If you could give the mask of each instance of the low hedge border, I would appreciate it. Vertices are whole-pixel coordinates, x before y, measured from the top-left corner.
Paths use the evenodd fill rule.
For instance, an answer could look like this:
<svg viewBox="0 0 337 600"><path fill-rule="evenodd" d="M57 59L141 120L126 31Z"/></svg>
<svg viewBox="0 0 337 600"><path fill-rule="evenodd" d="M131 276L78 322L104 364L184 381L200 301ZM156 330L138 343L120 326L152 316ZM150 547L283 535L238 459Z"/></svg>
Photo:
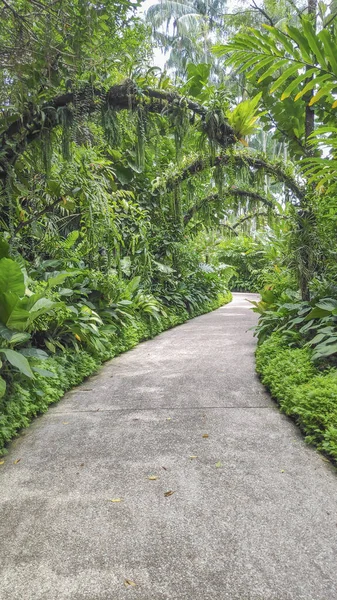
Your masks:
<svg viewBox="0 0 337 600"><path fill-rule="evenodd" d="M311 361L311 351L307 348L289 348L282 337L274 333L265 342L259 345L256 351L256 368L261 378L262 383L267 387L273 397L278 403L282 412L294 419L304 434L307 442L314 445L337 464L337 369L330 369L320 372Z"/></svg>
<svg viewBox="0 0 337 600"><path fill-rule="evenodd" d="M103 352L94 356L84 349L77 353L70 349L63 353L54 355L43 361L36 361L36 365L54 373L54 378L48 378L37 374L34 380L29 380L19 374L9 394L0 400L0 456L7 453L6 447L9 441L15 437L21 429L27 427L35 416L46 411L49 405L61 399L66 392L83 381L87 377L95 372L106 361L132 348L142 341L152 338L164 331L183 323L192 318L210 312L231 301L233 295L228 292L206 302L198 309L192 312L182 311L178 313L172 310L167 310L167 316L162 318L158 321L150 323L140 318L135 326L126 326L117 334L111 334L111 340Z"/></svg>

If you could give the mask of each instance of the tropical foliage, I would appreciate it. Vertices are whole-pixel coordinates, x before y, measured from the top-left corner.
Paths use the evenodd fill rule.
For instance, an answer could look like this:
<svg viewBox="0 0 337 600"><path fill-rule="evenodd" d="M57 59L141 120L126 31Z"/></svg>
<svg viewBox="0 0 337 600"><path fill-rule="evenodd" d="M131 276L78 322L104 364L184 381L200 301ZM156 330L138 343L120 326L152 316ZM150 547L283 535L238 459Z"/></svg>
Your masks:
<svg viewBox="0 0 337 600"><path fill-rule="evenodd" d="M86 0L55 3L48 0L12 0L1 7L4 26L0 34L1 75L0 152L0 326L1 343L0 416L1 447L37 413L94 370L102 362L142 340L230 299L227 290L262 291L262 300L254 307L261 315L257 333L262 347L275 335L310 362L308 378L336 366L336 158L336 106L337 68L334 51L337 41L334 8L312 2L307 7L268 1L232 15L224 2L155 2L144 21L139 17L137 2L107 0L96 6ZM167 53L169 72L153 67L152 51L156 43Z"/></svg>

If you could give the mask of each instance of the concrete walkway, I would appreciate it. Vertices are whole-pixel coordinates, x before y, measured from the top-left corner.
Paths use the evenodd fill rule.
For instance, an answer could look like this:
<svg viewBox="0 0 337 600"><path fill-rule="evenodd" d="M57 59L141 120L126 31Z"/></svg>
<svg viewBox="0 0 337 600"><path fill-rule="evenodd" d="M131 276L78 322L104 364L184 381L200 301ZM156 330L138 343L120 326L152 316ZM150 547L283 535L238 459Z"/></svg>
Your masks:
<svg viewBox="0 0 337 600"><path fill-rule="evenodd" d="M165 333L114 360L39 419L12 446L0 471L0 599L7 600L331 600L337 599L337 477L330 464L304 443L296 427L278 411L254 374L254 342L250 328L256 320L243 294L236 294L233 303Z"/></svg>

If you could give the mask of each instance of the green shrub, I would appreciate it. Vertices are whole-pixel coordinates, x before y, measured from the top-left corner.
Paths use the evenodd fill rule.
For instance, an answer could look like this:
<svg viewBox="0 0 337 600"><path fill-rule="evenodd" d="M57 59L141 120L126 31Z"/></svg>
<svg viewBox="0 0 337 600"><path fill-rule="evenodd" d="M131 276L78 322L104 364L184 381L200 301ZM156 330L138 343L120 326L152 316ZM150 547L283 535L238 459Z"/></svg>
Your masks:
<svg viewBox="0 0 337 600"><path fill-rule="evenodd" d="M287 349L285 340L278 334L274 334L258 347L256 353L256 363L257 371L261 376L262 383L267 386L273 397L279 404L282 412L295 419L305 436L306 441L315 445L319 450L323 451L333 459L337 461L337 369L331 369L320 373L313 364L311 358L311 351L307 348Z"/></svg>
<svg viewBox="0 0 337 600"><path fill-rule="evenodd" d="M92 355L88 351L80 350L76 352L67 349L42 361L34 359L34 365L54 375L47 377L37 373L34 379L29 379L19 374L11 386L10 393L0 399L0 456L6 452L5 446L17 433L21 429L28 426L31 420L40 413L45 412L50 404L58 401L66 391L77 385L96 370L104 361L132 348L139 342L153 337L164 330L182 323L189 318L215 309L232 300L229 292L206 302L190 314L185 310L168 310L166 315L158 320L149 318L143 315L138 317L133 324L122 327L120 331L107 334L107 341L102 350L97 351L91 349Z"/></svg>
<svg viewBox="0 0 337 600"><path fill-rule="evenodd" d="M306 440L311 443L315 444L320 450L323 450L335 459L337 459L337 371L332 369L329 373L317 375L309 381L301 385L293 391L292 397L287 400L284 404L283 409L287 414L295 416L299 425L306 435Z"/></svg>
<svg viewBox="0 0 337 600"><path fill-rule="evenodd" d="M280 349L278 353L264 366L263 370L262 381L270 390L272 395L280 402L288 398L288 395L292 393L294 388L299 385L308 381L315 373L315 369L310 359L310 355L308 349Z"/></svg>
<svg viewBox="0 0 337 600"><path fill-rule="evenodd" d="M258 346L256 353L256 359L257 371L260 372L264 364L275 357L281 350L287 348L284 338L277 334L272 334L264 343Z"/></svg>

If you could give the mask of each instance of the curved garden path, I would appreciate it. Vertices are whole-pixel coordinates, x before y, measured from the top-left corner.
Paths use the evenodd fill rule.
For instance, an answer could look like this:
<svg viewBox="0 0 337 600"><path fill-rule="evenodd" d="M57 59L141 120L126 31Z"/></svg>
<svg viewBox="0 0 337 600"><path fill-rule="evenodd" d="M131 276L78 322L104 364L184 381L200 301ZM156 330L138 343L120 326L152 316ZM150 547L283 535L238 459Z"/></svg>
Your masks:
<svg viewBox="0 0 337 600"><path fill-rule="evenodd" d="M167 332L108 363L97 376L91 378L41 417L13 443L0 471L0 574L0 600L253 600L334 600L337 596L337 477L332 467L312 449L306 446L295 426L278 411L254 373L254 338L249 330L256 320L243 294L236 294L231 304Z"/></svg>

